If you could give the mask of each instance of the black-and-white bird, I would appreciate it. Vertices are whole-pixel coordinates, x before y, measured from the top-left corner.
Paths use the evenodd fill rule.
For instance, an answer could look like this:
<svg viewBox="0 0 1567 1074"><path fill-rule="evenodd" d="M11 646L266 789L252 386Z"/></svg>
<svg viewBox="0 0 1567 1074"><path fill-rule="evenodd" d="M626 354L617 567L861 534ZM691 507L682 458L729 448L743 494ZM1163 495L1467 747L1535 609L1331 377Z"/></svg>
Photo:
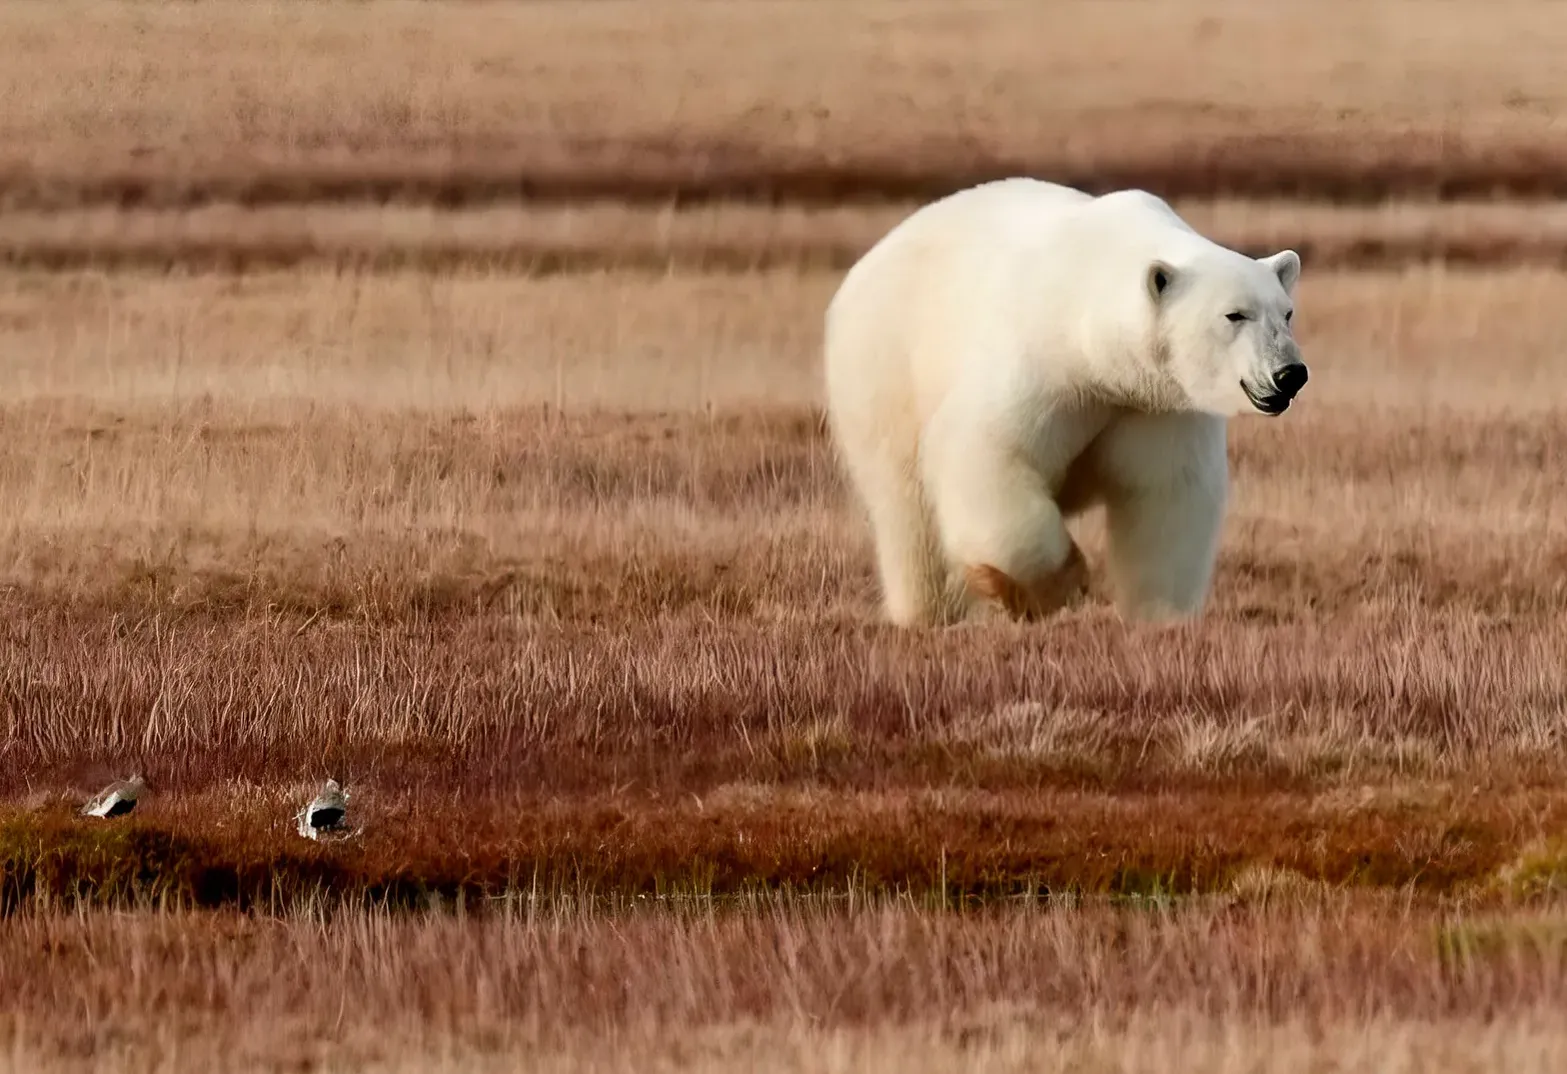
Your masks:
<svg viewBox="0 0 1567 1074"><path fill-rule="evenodd" d="M302 810L296 815L299 835L315 840L324 832L341 832L346 818L348 795L335 779L328 779L317 796Z"/></svg>
<svg viewBox="0 0 1567 1074"><path fill-rule="evenodd" d="M122 816L130 813L135 807L140 797L146 790L146 783L140 775L132 775L130 779L112 783L80 809L81 815L108 818Z"/></svg>

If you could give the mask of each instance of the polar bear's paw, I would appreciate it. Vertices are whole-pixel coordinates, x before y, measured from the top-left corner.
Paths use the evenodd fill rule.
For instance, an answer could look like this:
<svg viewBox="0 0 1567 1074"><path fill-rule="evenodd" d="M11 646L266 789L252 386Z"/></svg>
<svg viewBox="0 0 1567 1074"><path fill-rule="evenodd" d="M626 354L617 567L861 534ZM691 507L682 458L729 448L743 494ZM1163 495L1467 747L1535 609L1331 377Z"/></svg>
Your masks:
<svg viewBox="0 0 1567 1074"><path fill-rule="evenodd" d="M1073 541L1067 560L1060 568L1041 578L1024 583L989 563L971 564L963 571L969 590L973 595L1001 606L1012 618L1031 621L1044 618L1077 603L1087 596L1089 587L1088 565L1079 546Z"/></svg>

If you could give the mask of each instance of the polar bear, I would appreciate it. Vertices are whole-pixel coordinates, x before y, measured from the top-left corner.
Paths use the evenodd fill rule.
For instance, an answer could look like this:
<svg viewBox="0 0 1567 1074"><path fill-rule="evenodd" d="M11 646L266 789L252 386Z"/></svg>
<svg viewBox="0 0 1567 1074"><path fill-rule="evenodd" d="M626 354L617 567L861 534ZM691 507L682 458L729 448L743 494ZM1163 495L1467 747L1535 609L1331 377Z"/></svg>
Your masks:
<svg viewBox="0 0 1567 1074"><path fill-rule="evenodd" d="M1087 565L1065 522L1093 505L1106 511L1109 569L1118 609L1128 619L1171 621L1199 613L1209 588L1227 494L1226 419L1244 413L1283 414L1308 378L1292 332L1293 292L1302 264L1292 249L1256 260L1204 238L1150 192L1127 189L1097 197L1050 182L1018 177L980 184L923 206L892 229L849 269L825 310L824 360L829 433L873 531L884 616L902 626L951 622L984 604L1019 618L1041 617L1078 600L1087 589Z"/></svg>

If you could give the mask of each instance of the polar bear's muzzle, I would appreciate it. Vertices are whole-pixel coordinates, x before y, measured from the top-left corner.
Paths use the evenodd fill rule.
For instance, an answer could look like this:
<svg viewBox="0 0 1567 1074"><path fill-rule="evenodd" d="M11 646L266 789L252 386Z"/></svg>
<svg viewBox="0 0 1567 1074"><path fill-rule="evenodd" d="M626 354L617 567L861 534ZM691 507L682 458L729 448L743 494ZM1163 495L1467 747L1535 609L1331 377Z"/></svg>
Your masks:
<svg viewBox="0 0 1567 1074"><path fill-rule="evenodd" d="M1273 371L1270 378L1271 383L1264 387L1257 387L1242 378L1241 386L1247 397L1256 409L1265 414L1275 416L1284 412L1308 380L1308 369L1303 363L1296 361L1284 365Z"/></svg>

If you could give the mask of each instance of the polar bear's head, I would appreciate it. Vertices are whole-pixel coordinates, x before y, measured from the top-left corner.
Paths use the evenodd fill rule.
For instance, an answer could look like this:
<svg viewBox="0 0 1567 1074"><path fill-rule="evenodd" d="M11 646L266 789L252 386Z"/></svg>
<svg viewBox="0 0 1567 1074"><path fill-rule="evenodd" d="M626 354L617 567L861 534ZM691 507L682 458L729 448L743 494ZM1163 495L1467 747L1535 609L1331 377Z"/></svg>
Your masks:
<svg viewBox="0 0 1567 1074"><path fill-rule="evenodd" d="M1230 416L1255 411L1270 415L1283 414L1307 380L1307 369L1292 334L1293 289L1300 273L1300 258L1289 249L1258 260L1224 248L1214 248L1176 265L1155 259L1146 270L1146 287L1155 312L1155 351L1158 363L1174 381L1194 409Z"/></svg>

